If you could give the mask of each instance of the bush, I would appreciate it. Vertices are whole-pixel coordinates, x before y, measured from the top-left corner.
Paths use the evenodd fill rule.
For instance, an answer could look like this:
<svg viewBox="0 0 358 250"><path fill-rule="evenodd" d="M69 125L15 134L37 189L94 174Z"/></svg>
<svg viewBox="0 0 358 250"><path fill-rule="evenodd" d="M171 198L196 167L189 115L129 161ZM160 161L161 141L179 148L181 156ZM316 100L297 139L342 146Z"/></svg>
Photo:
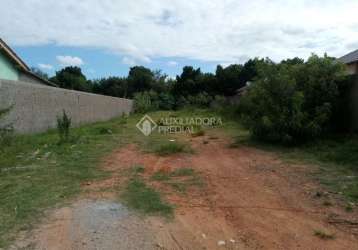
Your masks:
<svg viewBox="0 0 358 250"><path fill-rule="evenodd" d="M190 105L190 103L187 98L186 98L183 96L179 96L176 100L176 106L175 104L176 109L184 108Z"/></svg>
<svg viewBox="0 0 358 250"><path fill-rule="evenodd" d="M160 109L159 108L159 98L157 93L153 91L146 91L144 92L139 92L134 95L134 108L135 112L141 113L145 113L151 111Z"/></svg>
<svg viewBox="0 0 358 250"><path fill-rule="evenodd" d="M164 110L172 110L174 108L175 104L175 100L173 96L169 93L163 93L159 94L159 109Z"/></svg>
<svg viewBox="0 0 358 250"><path fill-rule="evenodd" d="M191 105L198 107L204 108L210 106L211 102L212 102L213 98L205 92L202 92L195 96L188 96L188 100Z"/></svg>
<svg viewBox="0 0 358 250"><path fill-rule="evenodd" d="M13 138L13 134L14 130L12 124L4 124L0 126L0 143L1 147L5 146L9 146L11 143ZM0 121L10 112L11 108L10 106L10 108L2 109L0 109Z"/></svg>
<svg viewBox="0 0 358 250"><path fill-rule="evenodd" d="M213 100L210 105L213 109L219 112L228 107L227 103L228 104L225 97L223 96L217 95L215 96L214 96Z"/></svg>
<svg viewBox="0 0 358 250"><path fill-rule="evenodd" d="M57 119L57 128L60 140L60 142L65 142L69 140L70 133L71 119L72 118L69 118L64 110L62 116L58 116Z"/></svg>
<svg viewBox="0 0 358 250"><path fill-rule="evenodd" d="M283 63L281 64L267 63L259 68L259 77L250 87L247 93L242 99L240 103L240 111L245 124L250 130L254 136L260 139L274 142L293 143L301 142L319 137L322 133L328 129L333 110L339 96L337 83L342 79L344 71L343 66L327 56L321 57L312 55L306 63L293 65Z"/></svg>

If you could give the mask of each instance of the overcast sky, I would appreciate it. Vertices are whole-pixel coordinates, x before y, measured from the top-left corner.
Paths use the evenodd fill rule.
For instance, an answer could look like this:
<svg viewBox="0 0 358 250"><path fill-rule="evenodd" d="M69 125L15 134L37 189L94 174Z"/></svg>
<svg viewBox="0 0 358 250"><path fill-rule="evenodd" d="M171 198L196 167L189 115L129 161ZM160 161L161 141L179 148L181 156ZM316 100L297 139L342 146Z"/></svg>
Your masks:
<svg viewBox="0 0 358 250"><path fill-rule="evenodd" d="M82 1L56 0L0 0L0 36L14 48L32 66L36 66L50 72L67 65L77 65L83 67L93 78L111 74L123 74L132 65L141 64L151 68L159 67L170 74L176 75L185 64L193 64L209 71L214 69L216 64L241 63L252 57L268 57L277 61L285 58L298 56L306 59L312 52L322 55L325 51L332 56L340 56L352 50L358 49L358 0L352 0L235 0L150 0L86 0Z"/></svg>

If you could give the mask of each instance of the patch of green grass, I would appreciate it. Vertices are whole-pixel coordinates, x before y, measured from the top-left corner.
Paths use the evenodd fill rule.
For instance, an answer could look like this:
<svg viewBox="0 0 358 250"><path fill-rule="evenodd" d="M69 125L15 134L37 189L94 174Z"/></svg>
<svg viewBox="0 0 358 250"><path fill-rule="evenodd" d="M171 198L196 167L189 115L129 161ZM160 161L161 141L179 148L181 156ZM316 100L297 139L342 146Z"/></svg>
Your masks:
<svg viewBox="0 0 358 250"><path fill-rule="evenodd" d="M205 184L204 183L201 177L194 173L192 177L191 175L191 178L178 180L171 180L166 182L166 184L167 184L173 188L175 190L181 193L186 193L187 189L194 186L201 187Z"/></svg>
<svg viewBox="0 0 358 250"><path fill-rule="evenodd" d="M144 166L140 165L134 165L132 168L133 173L136 174L144 173L145 169Z"/></svg>
<svg viewBox="0 0 358 250"><path fill-rule="evenodd" d="M170 180L170 175L167 173L162 171L158 171L152 175L151 179L157 181L163 181Z"/></svg>
<svg viewBox="0 0 358 250"><path fill-rule="evenodd" d="M170 173L165 172L161 171L158 171L152 175L151 180L164 182L164 184L171 186L173 189L181 193L185 193L190 186L201 186L203 185L203 181L199 175L191 168L179 168Z"/></svg>
<svg viewBox="0 0 358 250"><path fill-rule="evenodd" d="M179 168L170 173L169 173L162 171L158 171L153 174L151 178L152 180L159 181L166 181L171 179L171 177L179 177L190 176L194 176L195 174L194 170L191 168Z"/></svg>
<svg viewBox="0 0 358 250"><path fill-rule="evenodd" d="M157 214L169 217L173 215L173 207L162 199L160 193L154 189L146 185L142 179L137 177L130 180L126 188L121 197L124 201L129 207L134 209L145 214Z"/></svg>
<svg viewBox="0 0 358 250"><path fill-rule="evenodd" d="M189 146L179 142L175 142L167 141L169 142L165 142L158 145L154 148L154 152L159 155L164 156L170 155L173 154L186 152L190 152L191 150L189 147Z"/></svg>
<svg viewBox="0 0 358 250"><path fill-rule="evenodd" d="M179 168L170 173L171 178L172 177L187 176L193 176L195 174L194 169L190 168Z"/></svg>
<svg viewBox="0 0 358 250"><path fill-rule="evenodd" d="M330 239L334 239L335 237L335 235L330 233L325 232L321 230L314 230L314 235L322 239L326 240Z"/></svg>
<svg viewBox="0 0 358 250"><path fill-rule="evenodd" d="M189 186L185 183L181 182L168 182L167 184L171 186L172 188L178 192L183 193L185 193L188 187Z"/></svg>

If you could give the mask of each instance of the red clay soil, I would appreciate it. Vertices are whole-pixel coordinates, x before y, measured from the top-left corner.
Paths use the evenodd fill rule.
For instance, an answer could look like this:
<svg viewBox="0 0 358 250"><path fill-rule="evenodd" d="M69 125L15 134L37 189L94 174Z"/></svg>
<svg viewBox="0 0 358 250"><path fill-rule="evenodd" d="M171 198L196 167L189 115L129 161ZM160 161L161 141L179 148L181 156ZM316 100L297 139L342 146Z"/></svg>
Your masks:
<svg viewBox="0 0 358 250"><path fill-rule="evenodd" d="M207 137L198 137L190 140L195 151L194 155L182 154L166 157L160 157L150 154L141 154L133 144L118 151L107 161L106 168L115 171L138 164L145 166L145 175L149 176L158 170L165 171L172 171L178 168L190 167L198 171L204 180L205 186L201 188L191 188L186 195L181 195L174 191L164 190L168 201L176 206L174 221L167 221L156 218L150 219L156 233L158 245L164 249L303 249L358 249L357 226L349 227L342 224L336 225L332 222L345 222L354 221L357 217L357 213L347 213L338 204L328 207L322 204L327 198L315 198L316 191L322 191L322 188L309 177L313 166L295 165L290 165L281 161L273 154L249 147L229 148L230 141L223 139L211 140ZM314 234L317 230L333 235L335 239L322 239Z"/></svg>
<svg viewBox="0 0 358 250"><path fill-rule="evenodd" d="M114 195L112 187L118 187L125 183L125 171L136 164L144 165L145 170L143 175L149 184L161 190L167 201L176 206L174 219L170 220L153 217L145 218L145 228L152 232L148 234L153 236L151 247L145 249L306 249L358 249L358 226L353 223L358 217L356 212L346 213L336 198L327 196L319 198L315 196L317 191L325 192L323 188L310 177L313 166L294 165L283 162L274 154L248 147L229 148L230 141L222 136L214 141L207 136L188 139L196 153L192 154L180 154L164 157L143 153L134 145L129 145L118 150L104 160L103 168L113 173L109 179L91 183L84 183L84 188L91 199L113 199ZM192 167L201 177L204 183L202 187L191 186L184 195L161 183L150 180L150 176L158 170L170 172L176 169ZM41 238L56 234L58 229L61 236L64 229L61 225L67 223L68 218L64 216L64 221L51 230L48 225L45 230L41 230ZM318 230L334 236L334 239L323 239L314 234ZM333 205L328 207L322 203L329 198ZM112 249L125 249L119 245L114 245ZM74 245L61 241L63 246ZM51 250L51 240L46 246ZM83 249L93 249L86 245ZM55 249L71 249L59 247Z"/></svg>

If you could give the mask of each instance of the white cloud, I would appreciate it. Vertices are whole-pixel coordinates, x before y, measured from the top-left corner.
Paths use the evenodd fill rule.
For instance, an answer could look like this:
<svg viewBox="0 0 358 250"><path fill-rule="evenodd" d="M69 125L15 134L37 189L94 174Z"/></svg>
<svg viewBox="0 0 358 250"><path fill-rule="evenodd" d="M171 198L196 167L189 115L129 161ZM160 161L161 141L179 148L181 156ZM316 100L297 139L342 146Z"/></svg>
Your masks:
<svg viewBox="0 0 358 250"><path fill-rule="evenodd" d="M127 57L123 57L122 59L122 63L127 65L134 66L136 63L136 61L132 58Z"/></svg>
<svg viewBox="0 0 358 250"><path fill-rule="evenodd" d="M49 64L47 64L39 63L38 66L39 68L45 70L49 70L53 69L53 66Z"/></svg>
<svg viewBox="0 0 358 250"><path fill-rule="evenodd" d="M134 1L120 0L87 0L74 2L69 0L58 1L54 0L41 1L35 0L2 0L1 5L7 8L0 8L0 28L2 37L13 45L32 45L55 44L65 46L94 47L108 50L119 55L127 63L150 62L153 57L177 57L207 61L224 62L242 62L245 58L257 56L262 57L268 56L275 60L293 56L308 57L312 51L321 54L326 52L334 56L339 56L353 49L352 45L358 44L357 12L358 4L357 0L317 0L313 1L261 0L252 1L242 0L195 0L190 2L179 0Z"/></svg>
<svg viewBox="0 0 358 250"><path fill-rule="evenodd" d="M61 66L79 66L84 64L82 59L78 57L74 56L65 56L59 55L55 57Z"/></svg>
<svg viewBox="0 0 358 250"><path fill-rule="evenodd" d="M170 61L166 64L169 66L173 66L173 67L178 65L178 62L174 61Z"/></svg>

